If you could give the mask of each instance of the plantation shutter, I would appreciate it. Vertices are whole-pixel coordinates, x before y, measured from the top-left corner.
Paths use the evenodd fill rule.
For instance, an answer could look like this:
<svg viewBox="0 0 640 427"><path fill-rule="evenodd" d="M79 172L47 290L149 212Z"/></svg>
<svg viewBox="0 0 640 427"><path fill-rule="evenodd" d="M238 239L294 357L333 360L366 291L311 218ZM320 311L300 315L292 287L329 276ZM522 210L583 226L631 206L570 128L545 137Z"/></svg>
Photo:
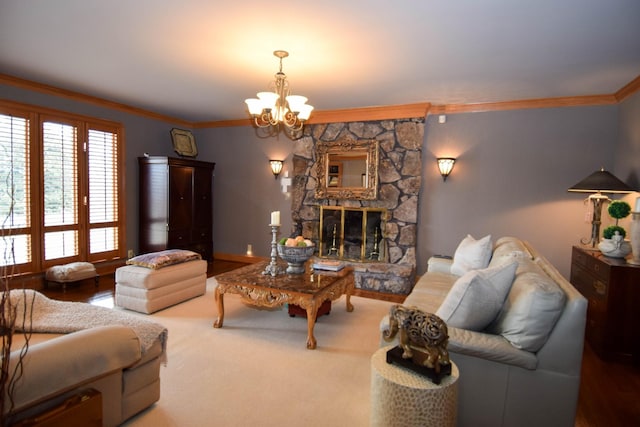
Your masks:
<svg viewBox="0 0 640 427"><path fill-rule="evenodd" d="M0 100L0 266L8 276L43 272L50 266L79 261L98 263L119 259L125 256L124 188L121 167L124 147L123 126L115 122Z"/></svg>
<svg viewBox="0 0 640 427"><path fill-rule="evenodd" d="M89 253L93 254L117 251L118 247L118 165L117 161L118 145L117 134L112 132L93 129L88 131L88 143L87 147L88 161L89 187L88 203L89 211Z"/></svg>
<svg viewBox="0 0 640 427"><path fill-rule="evenodd" d="M10 115L0 114L0 225L1 237L0 242L0 266L27 264L32 263L32 255L30 189L29 147L29 118Z"/></svg>
<svg viewBox="0 0 640 427"><path fill-rule="evenodd" d="M79 256L78 180L77 128L71 125L46 121L42 124L42 140L44 180L43 181L44 213L43 217L45 230L44 235L44 260L51 260Z"/></svg>

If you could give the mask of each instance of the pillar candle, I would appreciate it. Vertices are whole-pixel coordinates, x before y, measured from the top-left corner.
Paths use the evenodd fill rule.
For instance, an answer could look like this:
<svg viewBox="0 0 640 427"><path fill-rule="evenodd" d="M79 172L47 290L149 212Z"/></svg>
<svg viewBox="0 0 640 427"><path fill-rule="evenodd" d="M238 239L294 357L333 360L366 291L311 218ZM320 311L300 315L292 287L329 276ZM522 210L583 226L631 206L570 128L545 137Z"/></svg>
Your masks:
<svg viewBox="0 0 640 427"><path fill-rule="evenodd" d="M271 221L270 225L279 226L280 224L280 211L274 211L272 212L271 213Z"/></svg>
<svg viewBox="0 0 640 427"><path fill-rule="evenodd" d="M640 212L640 197L636 198L635 208L634 212Z"/></svg>

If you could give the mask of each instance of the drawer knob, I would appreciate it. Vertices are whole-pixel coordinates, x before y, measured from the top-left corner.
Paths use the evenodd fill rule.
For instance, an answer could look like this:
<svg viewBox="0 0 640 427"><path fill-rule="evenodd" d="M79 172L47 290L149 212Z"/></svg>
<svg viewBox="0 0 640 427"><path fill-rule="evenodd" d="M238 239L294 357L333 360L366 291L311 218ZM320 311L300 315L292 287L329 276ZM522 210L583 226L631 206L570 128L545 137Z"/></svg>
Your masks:
<svg viewBox="0 0 640 427"><path fill-rule="evenodd" d="M597 281L595 282L594 282L593 286L596 292L597 293L601 295L607 294L606 293L606 286L604 283Z"/></svg>

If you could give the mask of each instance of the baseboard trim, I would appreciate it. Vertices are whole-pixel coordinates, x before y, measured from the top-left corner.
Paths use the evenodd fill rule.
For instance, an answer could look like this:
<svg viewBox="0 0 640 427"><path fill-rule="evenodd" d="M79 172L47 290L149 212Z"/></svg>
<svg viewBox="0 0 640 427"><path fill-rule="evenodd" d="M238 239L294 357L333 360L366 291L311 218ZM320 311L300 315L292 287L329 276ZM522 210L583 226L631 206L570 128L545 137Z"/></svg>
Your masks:
<svg viewBox="0 0 640 427"><path fill-rule="evenodd" d="M238 262L250 264L268 260L269 259L265 257L242 255L216 252L213 257L214 261L217 260L225 261Z"/></svg>
<svg viewBox="0 0 640 427"><path fill-rule="evenodd" d="M379 292L360 289L356 288L354 291L353 295L366 298L379 300L402 304L406 298L406 295L395 294Z"/></svg>

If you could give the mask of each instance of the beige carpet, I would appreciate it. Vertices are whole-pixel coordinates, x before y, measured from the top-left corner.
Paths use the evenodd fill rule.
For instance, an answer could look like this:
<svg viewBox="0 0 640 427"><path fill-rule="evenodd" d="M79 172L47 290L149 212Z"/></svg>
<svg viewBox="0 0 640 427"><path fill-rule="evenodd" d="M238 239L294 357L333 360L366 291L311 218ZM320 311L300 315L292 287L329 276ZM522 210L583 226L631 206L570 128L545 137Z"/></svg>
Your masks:
<svg viewBox="0 0 640 427"><path fill-rule="evenodd" d="M212 324L217 314L213 293L215 279L209 278L205 295L145 317L151 318L168 327L168 364L161 368L161 398L156 404L125 424L136 427L189 426L363 426L369 425L370 399L370 358L379 346L379 322L388 311L391 303L352 296L353 313L345 312L345 297L333 302L331 314L319 318L314 331L318 345L316 350L306 350L307 322L302 317L289 318L285 307L274 310L252 309L242 303L237 295L225 295L225 316L223 329L213 329Z"/></svg>

